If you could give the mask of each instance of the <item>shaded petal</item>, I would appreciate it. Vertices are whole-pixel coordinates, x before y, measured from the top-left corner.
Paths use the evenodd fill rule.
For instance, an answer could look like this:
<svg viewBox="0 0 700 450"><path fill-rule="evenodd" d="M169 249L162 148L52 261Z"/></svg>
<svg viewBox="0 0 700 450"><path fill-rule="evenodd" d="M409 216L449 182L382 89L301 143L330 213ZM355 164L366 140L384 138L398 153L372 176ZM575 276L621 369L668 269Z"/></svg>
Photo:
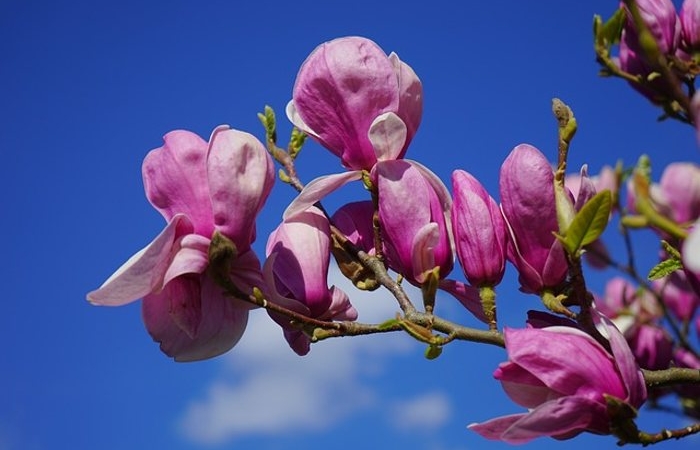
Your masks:
<svg viewBox="0 0 700 450"><path fill-rule="evenodd" d="M360 180L362 176L362 171L349 171L344 173L322 176L317 178L306 184L301 193L292 201L283 214L283 220L287 220L295 215L304 211L333 191L352 181Z"/></svg>
<svg viewBox="0 0 700 450"><path fill-rule="evenodd" d="M377 117L372 123L369 130L369 138L374 148L377 160L380 161L398 159L406 141L406 125L394 112L388 112Z"/></svg>
<svg viewBox="0 0 700 450"><path fill-rule="evenodd" d="M505 392L513 401L519 405L529 409L534 408L551 399L560 397L559 394L545 386L543 382L521 366L508 362L500 365L494 374L494 378L501 380L502 386Z"/></svg>
<svg viewBox="0 0 700 450"><path fill-rule="evenodd" d="M234 242L239 252L243 252L248 249L255 235L255 220L269 194L275 179L274 166L271 157L261 142L252 135L241 131L219 127L212 134L207 162L212 208L216 228Z"/></svg>
<svg viewBox="0 0 700 450"><path fill-rule="evenodd" d="M524 413L505 416L492 419L488 421L479 423L473 423L468 426L469 429L477 433L483 437L490 440L503 440L503 434L527 414ZM525 443L533 439L538 436L528 437L518 441L517 438L512 438L508 443L516 444Z"/></svg>
<svg viewBox="0 0 700 450"><path fill-rule="evenodd" d="M187 275L176 278L159 293L145 296L142 306L143 319L149 332L155 341L160 343L161 350L178 361L195 361L215 357L229 350L238 342L246 327L249 308L240 301L223 295L220 288L207 275ZM202 318L197 326L183 329L183 322L174 317L178 308L189 307L195 308L199 305L200 313L190 315Z"/></svg>
<svg viewBox="0 0 700 450"><path fill-rule="evenodd" d="M700 221L695 223L695 225L683 243L682 248L682 257L683 263L686 269L696 274L700 274Z"/></svg>
<svg viewBox="0 0 700 450"><path fill-rule="evenodd" d="M211 236L213 225L206 166L207 144L202 138L188 131L178 130L164 135L164 145L149 152L143 162L142 169L143 179L146 195L153 206L169 221L178 213L186 214L194 225L195 233L205 236Z"/></svg>
<svg viewBox="0 0 700 450"><path fill-rule="evenodd" d="M351 303L349 298L345 292L336 286L331 286L330 290L331 298L331 303L327 312L327 313L322 316L322 320L329 320L352 321L356 320L358 317L358 313Z"/></svg>
<svg viewBox="0 0 700 450"><path fill-rule="evenodd" d="M158 291L163 284L164 277L179 246L178 241L180 237L193 232L193 225L186 216L180 214L174 216L162 232L149 244L134 255L106 280L100 288L87 294L87 298L91 303L99 305L119 306L138 299L152 292Z"/></svg>

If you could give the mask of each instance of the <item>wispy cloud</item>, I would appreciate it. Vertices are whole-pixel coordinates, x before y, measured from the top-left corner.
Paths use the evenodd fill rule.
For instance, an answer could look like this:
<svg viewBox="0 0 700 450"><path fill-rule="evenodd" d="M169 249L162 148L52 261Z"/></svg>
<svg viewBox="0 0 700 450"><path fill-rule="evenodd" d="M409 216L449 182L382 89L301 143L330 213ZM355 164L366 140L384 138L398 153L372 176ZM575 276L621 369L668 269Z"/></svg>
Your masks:
<svg viewBox="0 0 700 450"><path fill-rule="evenodd" d="M443 392L439 391L435 391L420 395L404 401L398 401L393 404L391 418L395 427L402 430L412 430L419 429L423 431L431 432L441 427L446 424L450 417L451 411L451 405L448 396Z"/></svg>
<svg viewBox="0 0 700 450"><path fill-rule="evenodd" d="M388 368L391 355L405 354L416 347L404 334L333 339L312 346L310 354L305 357L298 357L289 349L278 326L271 321L263 311L257 311L252 316L244 337L236 348L223 358L224 367L220 376L213 381L205 397L192 402L185 412L181 423L184 434L191 440L202 443L219 443L248 435L297 433L326 429L351 416L375 407L380 407L377 380ZM358 293L335 269L330 277L337 285L351 294L351 298L360 313L360 320L367 322L380 322L394 316L398 308L386 292ZM434 414L431 425L438 428L449 411L448 399L437 393L417 393L418 399L395 405L403 419L396 426L415 422L417 416L416 409L427 408Z"/></svg>

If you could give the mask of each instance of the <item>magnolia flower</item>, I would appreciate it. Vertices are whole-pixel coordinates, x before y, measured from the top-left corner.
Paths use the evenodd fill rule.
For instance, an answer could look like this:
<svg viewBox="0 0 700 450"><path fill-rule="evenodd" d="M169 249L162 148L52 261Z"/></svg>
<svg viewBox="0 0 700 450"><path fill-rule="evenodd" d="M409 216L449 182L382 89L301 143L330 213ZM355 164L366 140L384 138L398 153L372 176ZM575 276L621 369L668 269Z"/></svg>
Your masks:
<svg viewBox="0 0 700 450"><path fill-rule="evenodd" d="M473 286L488 286L492 287L500 283L505 271L505 267L507 243L507 231L501 211L495 201L488 193L477 179L467 172L461 170L457 170L452 173L453 199L451 217L457 255L466 277Z"/></svg>
<svg viewBox="0 0 700 450"><path fill-rule="evenodd" d="M413 70L393 53L388 56L373 41L360 37L343 37L324 43L315 49L300 68L294 88L292 101L287 106L287 116L294 125L311 136L340 158L348 172L323 176L311 181L285 211L284 217L288 218L305 210L331 192L350 182L360 180L363 171L370 172L377 162L402 159L417 129L422 115L422 85Z"/></svg>
<svg viewBox="0 0 700 450"><path fill-rule="evenodd" d="M413 70L393 53L387 56L381 48L371 40L360 37L343 37L321 44L309 55L300 68L293 91L293 100L288 104L287 113L294 125L313 137L329 150L341 158L343 165L352 170L360 169L369 170L378 160L402 158L420 122L422 114L422 85ZM392 141L392 145L377 145L377 141Z"/></svg>
<svg viewBox="0 0 700 450"><path fill-rule="evenodd" d="M265 277L267 282L271 301L292 310L320 320L356 320L357 313L344 292L335 286L328 288L327 282L330 254L330 225L324 215L317 208L313 207L285 221L274 231L270 234L266 249L267 259L264 266ZM299 355L306 355L310 349L310 338L298 327L293 326L286 317L271 313L272 318L283 327L285 337L292 349Z"/></svg>
<svg viewBox="0 0 700 450"><path fill-rule="evenodd" d="M539 150L527 144L522 144L515 147L503 163L500 173L500 190L501 206L509 231L508 259L517 268L522 292L541 294L544 290L555 288L564 281L568 270L565 254L562 246L552 233L559 231L554 191L554 176L550 164Z"/></svg>
<svg viewBox="0 0 700 450"><path fill-rule="evenodd" d="M255 220L267 197L274 181L273 163L263 145L252 135L222 126L214 130L209 143L189 131L172 131L164 137L165 145L148 153L143 164L143 175L147 198L168 222L164 230L148 245L129 259L98 289L87 294L88 301L97 305L119 306L142 298L143 319L146 327L163 352L179 361L189 361L211 358L227 351L237 343L245 330L250 304L225 295L207 273L209 248L213 234L217 232L229 239L236 247L237 255L231 262L230 277L234 285L243 292L251 293L254 286L263 286L259 260L250 248L255 236Z"/></svg>
<svg viewBox="0 0 700 450"><path fill-rule="evenodd" d="M611 434L611 418L608 413L606 397L617 399L637 409L646 400L646 390L643 378L635 363L634 357L619 331L605 317L600 317L599 331L609 342L612 354L590 336L577 328L566 326L552 326L544 328L504 329L508 361L499 365L493 376L500 381L507 395L529 412L495 418L487 422L472 424L468 427L486 438L519 445L541 436L548 436L560 439L570 439L585 431L597 434Z"/></svg>
<svg viewBox="0 0 700 450"><path fill-rule="evenodd" d="M433 173L406 160L379 162L371 174L378 191L380 228L389 265L394 270L403 275L410 281L419 284L425 282L429 272L439 267L439 277L444 278L453 268L453 256L447 215L450 205L450 199L445 187Z"/></svg>

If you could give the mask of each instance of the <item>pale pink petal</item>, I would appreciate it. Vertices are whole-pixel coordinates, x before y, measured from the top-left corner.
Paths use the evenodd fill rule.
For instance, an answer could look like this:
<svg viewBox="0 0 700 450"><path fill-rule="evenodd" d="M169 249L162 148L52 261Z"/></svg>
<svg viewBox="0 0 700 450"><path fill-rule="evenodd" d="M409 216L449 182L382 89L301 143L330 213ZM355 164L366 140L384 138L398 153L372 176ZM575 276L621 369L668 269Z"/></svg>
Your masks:
<svg viewBox="0 0 700 450"><path fill-rule="evenodd" d="M111 276L104 283L100 288L87 294L87 298L91 303L99 305L119 306L138 299L161 288L164 276L178 248L178 241L181 236L193 232L193 225L185 215L175 215L162 232L149 244L134 255Z"/></svg>
<svg viewBox="0 0 700 450"><path fill-rule="evenodd" d="M393 111L379 115L372 123L369 130L369 138L374 148L377 160L382 161L398 159L406 141L406 125Z"/></svg>
<svg viewBox="0 0 700 450"><path fill-rule="evenodd" d="M399 82L399 109L397 113L406 125L407 129L407 137L402 156L417 130L422 117L423 103L423 94L422 85L419 79L411 67L400 60L397 54L393 52L388 56L396 72Z"/></svg>
<svg viewBox="0 0 700 450"><path fill-rule="evenodd" d="M292 201L283 214L283 220L287 220L297 214L303 212L330 193L352 181L360 180L363 172L359 171L350 171L342 173L323 176L317 178L306 184L301 193Z"/></svg>
<svg viewBox="0 0 700 450"><path fill-rule="evenodd" d="M700 273L700 222L697 222L683 243L682 250L682 257L683 263L686 269L696 274Z"/></svg>
<svg viewBox="0 0 700 450"><path fill-rule="evenodd" d="M523 417L527 414L522 413L520 414L516 414L503 416L479 423L473 423L468 426L469 429L477 433L483 437L490 440L503 440L502 435ZM520 441L510 441L510 443L517 444L528 442L536 437L524 438Z"/></svg>
<svg viewBox="0 0 700 450"><path fill-rule="evenodd" d="M142 169L143 179L146 195L153 206L169 221L178 213L187 215L194 225L195 233L205 236L210 236L213 230L213 224L206 169L207 143L197 135L188 131L178 130L164 135L164 146L150 151L143 162Z"/></svg>
<svg viewBox="0 0 700 450"><path fill-rule="evenodd" d="M534 408L543 403L559 396L531 373L520 366L509 362L500 364L493 376L501 382L505 393L516 403L521 406L529 409Z"/></svg>
<svg viewBox="0 0 700 450"><path fill-rule="evenodd" d="M163 284L167 284L171 280L181 275L189 273L192 274L200 274L204 272L208 266L208 251L210 243L210 239L194 234L190 234L183 237L179 243L179 248L164 276Z"/></svg>
<svg viewBox="0 0 700 450"><path fill-rule="evenodd" d="M352 305L349 298L345 292L336 286L331 286L330 290L331 298L331 303L327 313L321 318L324 320L355 321L358 317L358 312Z"/></svg>

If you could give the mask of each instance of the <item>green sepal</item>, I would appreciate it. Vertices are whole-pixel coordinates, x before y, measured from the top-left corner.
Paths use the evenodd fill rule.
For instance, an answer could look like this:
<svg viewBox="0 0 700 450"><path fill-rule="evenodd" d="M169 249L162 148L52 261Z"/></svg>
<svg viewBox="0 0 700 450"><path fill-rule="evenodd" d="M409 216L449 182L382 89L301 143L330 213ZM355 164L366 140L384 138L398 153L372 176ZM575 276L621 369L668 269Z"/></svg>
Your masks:
<svg viewBox="0 0 700 450"><path fill-rule="evenodd" d="M377 325L377 329L382 331L395 329L397 327L401 327L401 319L394 318L385 321L380 324Z"/></svg>
<svg viewBox="0 0 700 450"><path fill-rule="evenodd" d="M582 248L598 239L605 229L608 223L612 205L612 196L610 190L604 190L592 197L576 214L563 236L558 234L557 237L562 243L567 252L573 256L578 256L579 252Z"/></svg>
<svg viewBox="0 0 700 450"><path fill-rule="evenodd" d="M433 360L440 356L442 352L442 346L430 345L426 348L425 352L425 356L427 360Z"/></svg>

